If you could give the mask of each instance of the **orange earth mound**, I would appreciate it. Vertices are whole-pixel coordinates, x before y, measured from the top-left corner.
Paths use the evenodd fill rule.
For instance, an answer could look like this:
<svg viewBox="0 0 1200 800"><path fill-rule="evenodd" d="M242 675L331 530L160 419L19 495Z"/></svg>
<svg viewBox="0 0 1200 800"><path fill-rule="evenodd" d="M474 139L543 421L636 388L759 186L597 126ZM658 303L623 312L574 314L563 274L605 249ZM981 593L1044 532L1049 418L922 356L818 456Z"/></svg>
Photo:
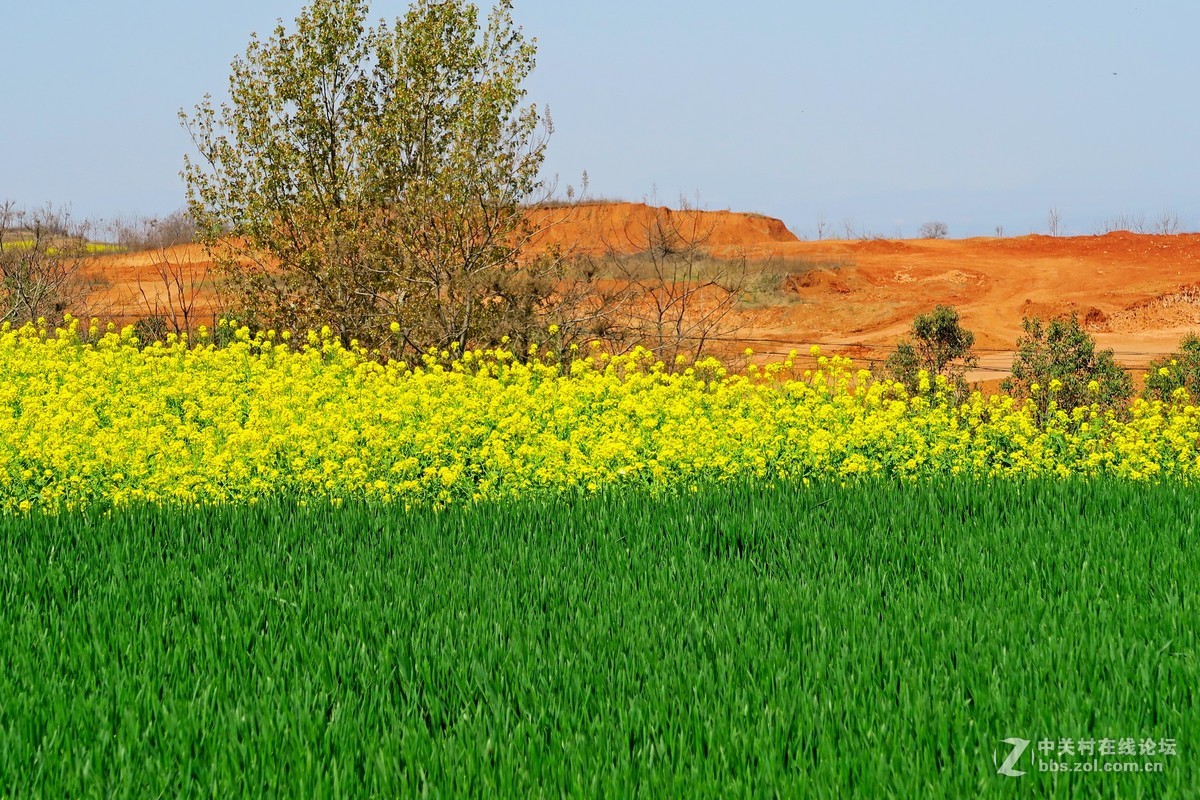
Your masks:
<svg viewBox="0 0 1200 800"><path fill-rule="evenodd" d="M725 250L755 246L796 243L798 239L780 220L762 215L719 211L675 210L638 203L594 203L568 208L536 208L527 212L531 226L538 232L531 240L531 248L554 246L576 254L599 255L611 252L630 254L646 250L649 238L653 238L656 230L676 231L679 235L702 244L704 248Z"/></svg>
<svg viewBox="0 0 1200 800"><path fill-rule="evenodd" d="M1200 233L1163 236L1122 232L1080 237L1031 236L953 240L800 241L776 218L729 212L675 212L632 203L589 204L571 209L534 209L529 212L534 227L544 229L531 246L555 245L578 253L635 252L645 247L646 231L664 213L704 233L708 253L720 257L745 257L766 276L782 271L777 301L739 309L741 329L726 346L729 353L750 345L765 358L820 341L840 344L825 351L843 351L864 358L879 357L904 335L914 315L944 303L959 309L965 326L975 331L982 364L974 379L996 378L1006 370L1025 315L1077 313L1102 347L1112 347L1126 365L1144 366L1153 355L1172 351L1186 332L1200 329ZM88 270L97 287L93 299L106 316L130 319L147 313L138 282L154 302L168 299L154 270L154 253L103 256ZM187 264L189 275L198 279L209 265L200 247L175 248L170 256ZM197 300L197 314L210 313L215 301L211 289L203 289Z"/></svg>

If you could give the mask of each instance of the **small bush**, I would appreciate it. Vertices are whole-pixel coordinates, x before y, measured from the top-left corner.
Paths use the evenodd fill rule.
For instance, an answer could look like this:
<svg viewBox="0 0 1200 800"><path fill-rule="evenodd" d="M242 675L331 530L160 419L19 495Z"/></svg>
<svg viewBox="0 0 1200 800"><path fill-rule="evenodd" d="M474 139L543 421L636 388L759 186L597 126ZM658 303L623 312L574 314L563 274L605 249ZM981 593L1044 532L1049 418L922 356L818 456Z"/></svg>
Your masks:
<svg viewBox="0 0 1200 800"><path fill-rule="evenodd" d="M974 334L961 326L958 311L952 307L941 305L930 312L916 317L912 325L912 340L901 341L885 363L884 370L887 376L903 384L911 394L920 390L920 371L924 369L931 377L943 374L961 397L968 392L964 374L978 363L972 350L975 338Z"/></svg>
<svg viewBox="0 0 1200 800"><path fill-rule="evenodd" d="M225 347L237 340L237 333L243 326L247 329L249 336L253 337L263 329L253 312L241 310L235 311L227 311L216 320L212 331L214 344L218 347Z"/></svg>
<svg viewBox="0 0 1200 800"><path fill-rule="evenodd" d="M883 371L885 376L904 385L910 394L918 392L920 364L915 348L911 341L904 340L898 343L895 349L888 357L884 363Z"/></svg>
<svg viewBox="0 0 1200 800"><path fill-rule="evenodd" d="M1002 390L1018 398L1033 398L1043 419L1053 401L1058 408L1069 410L1095 402L1107 409L1122 407L1133 394L1132 380L1128 373L1116 363L1111 349L1096 352L1095 341L1082 327L1076 314L1047 321L1037 318L1023 318L1022 325L1024 335L1019 339L1011 376L1001 383Z"/></svg>
<svg viewBox="0 0 1200 800"><path fill-rule="evenodd" d="M1195 334L1189 334L1180 342L1180 351L1170 356L1152 361L1149 366L1142 395L1149 400L1170 401L1177 390L1185 390L1192 401L1200 397L1200 338Z"/></svg>
<svg viewBox="0 0 1200 800"><path fill-rule="evenodd" d="M138 319L134 325L134 332L141 344L146 345L160 341L165 341L167 336L167 320L159 314Z"/></svg>

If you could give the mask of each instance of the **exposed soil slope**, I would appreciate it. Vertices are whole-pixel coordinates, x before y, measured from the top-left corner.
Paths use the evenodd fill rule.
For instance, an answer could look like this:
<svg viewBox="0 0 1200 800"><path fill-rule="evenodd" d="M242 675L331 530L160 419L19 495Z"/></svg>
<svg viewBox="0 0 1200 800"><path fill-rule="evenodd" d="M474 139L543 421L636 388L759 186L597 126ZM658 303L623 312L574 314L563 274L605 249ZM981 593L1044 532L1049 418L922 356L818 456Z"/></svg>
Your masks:
<svg viewBox="0 0 1200 800"><path fill-rule="evenodd" d="M1006 370L1012 355L1001 351L1011 350L1021 333L1021 317L1077 313L1102 347L1112 347L1125 364L1144 365L1153 353L1170 352L1187 331L1200 328L1200 235L1153 236L1119 232L1098 236L1057 238L1034 236L999 239L805 242L760 249L763 254L824 261L840 259L845 266L817 271L791 283L798 303L769 310L755 325L755 335L763 338L837 340L877 346L891 345L905 334L913 316L941 303L959 309L965 326L975 331L985 367Z"/></svg>
<svg viewBox="0 0 1200 800"><path fill-rule="evenodd" d="M719 211L675 210L638 203L599 203L566 208L543 208L530 210L529 217L532 226L540 232L532 241L533 246L556 246L572 252L595 255L608 252L633 253L646 250L651 242L664 231L674 232L707 248L728 251L799 242L780 220L762 215Z"/></svg>
<svg viewBox="0 0 1200 800"><path fill-rule="evenodd" d="M950 240L799 241L779 220L752 214L676 211L639 204L620 203L530 210L531 223L544 230L531 246L555 245L578 253L633 252L647 249L647 235L663 220L701 240L712 255L749 258L767 279L780 274L773 296L742 309L738 347L749 345L766 354L821 341L858 345L845 350L862 356L879 355L905 334L913 316L944 302L958 307L965 325L975 331L985 367L1004 370L1021 330L1021 316L1077 312L1102 345L1114 348L1126 364L1145 364L1152 354L1172 351L1183 334L1200 326L1200 234L1161 236L1119 232L1098 236L1052 238L1044 236ZM151 304L168 300L154 267L154 253L100 257L91 271L97 285L96 299L109 306L108 315L127 318L146 314L145 288ZM170 252L198 279L208 266L199 247L185 247ZM212 291L205 287L196 304L201 314L211 307Z"/></svg>

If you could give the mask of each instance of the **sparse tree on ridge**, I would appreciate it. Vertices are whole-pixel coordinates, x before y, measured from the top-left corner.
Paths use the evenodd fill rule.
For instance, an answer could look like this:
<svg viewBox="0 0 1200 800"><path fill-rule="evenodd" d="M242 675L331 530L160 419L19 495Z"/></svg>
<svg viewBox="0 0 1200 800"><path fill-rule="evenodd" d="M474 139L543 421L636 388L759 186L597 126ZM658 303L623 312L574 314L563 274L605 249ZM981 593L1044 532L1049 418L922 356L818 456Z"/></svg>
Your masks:
<svg viewBox="0 0 1200 800"><path fill-rule="evenodd" d="M923 223L919 231L920 237L926 239L946 239L948 235L948 227L945 222L935 221Z"/></svg>
<svg viewBox="0 0 1200 800"><path fill-rule="evenodd" d="M253 36L244 56L233 61L229 101L217 108L209 96L182 120L200 155L185 162L189 207L200 224L202 240L247 309L264 323L299 328L329 324L344 341L380 342L392 321L399 322L402 343L413 350L475 341L504 326L518 255L528 235L522 205L543 187L538 178L550 129L548 118L525 100L521 84L534 66L535 46L511 20L511 1L498 2L482 27L477 7L462 0L418 0L396 22L368 27L366 0L315 0L298 14L293 31L281 24L266 42Z"/></svg>
<svg viewBox="0 0 1200 800"><path fill-rule="evenodd" d="M1057 207L1053 207L1048 211L1047 218L1048 235L1052 237L1059 237L1061 233L1062 211Z"/></svg>

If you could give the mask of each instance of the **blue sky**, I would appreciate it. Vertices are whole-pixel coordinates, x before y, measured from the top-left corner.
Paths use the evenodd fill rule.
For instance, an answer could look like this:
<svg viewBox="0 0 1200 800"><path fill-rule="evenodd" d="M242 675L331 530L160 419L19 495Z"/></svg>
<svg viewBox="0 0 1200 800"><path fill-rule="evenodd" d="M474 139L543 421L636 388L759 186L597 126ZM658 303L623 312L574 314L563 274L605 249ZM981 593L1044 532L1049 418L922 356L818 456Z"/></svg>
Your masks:
<svg viewBox="0 0 1200 800"><path fill-rule="evenodd" d="M1048 209L1059 208L1064 232L1088 235L1117 214L1143 215L1149 223L1171 210L1187 230L1200 230L1200 47L1200 3L1191 1L1020 0L992 3L935 0L717 3L706 0L516 0L514 16L539 43L538 69L527 85L531 100L550 107L556 127L546 167L565 186L587 170L592 194L638 200L652 194L672 205L682 193L708 208L754 211L780 217L799 235L813 237L820 217L832 231L911 236L925 220L945 221L952 236L1045 232ZM267 34L278 18L293 19L300 0L207 0L203 3L46 0L7 5L2 69L5 124L0 125L0 199L71 204L77 218L166 213L183 205L180 160L190 146L176 115L208 92L222 96L231 59L243 51L251 31ZM371 15L391 18L403 12L407 2L376 0Z"/></svg>

